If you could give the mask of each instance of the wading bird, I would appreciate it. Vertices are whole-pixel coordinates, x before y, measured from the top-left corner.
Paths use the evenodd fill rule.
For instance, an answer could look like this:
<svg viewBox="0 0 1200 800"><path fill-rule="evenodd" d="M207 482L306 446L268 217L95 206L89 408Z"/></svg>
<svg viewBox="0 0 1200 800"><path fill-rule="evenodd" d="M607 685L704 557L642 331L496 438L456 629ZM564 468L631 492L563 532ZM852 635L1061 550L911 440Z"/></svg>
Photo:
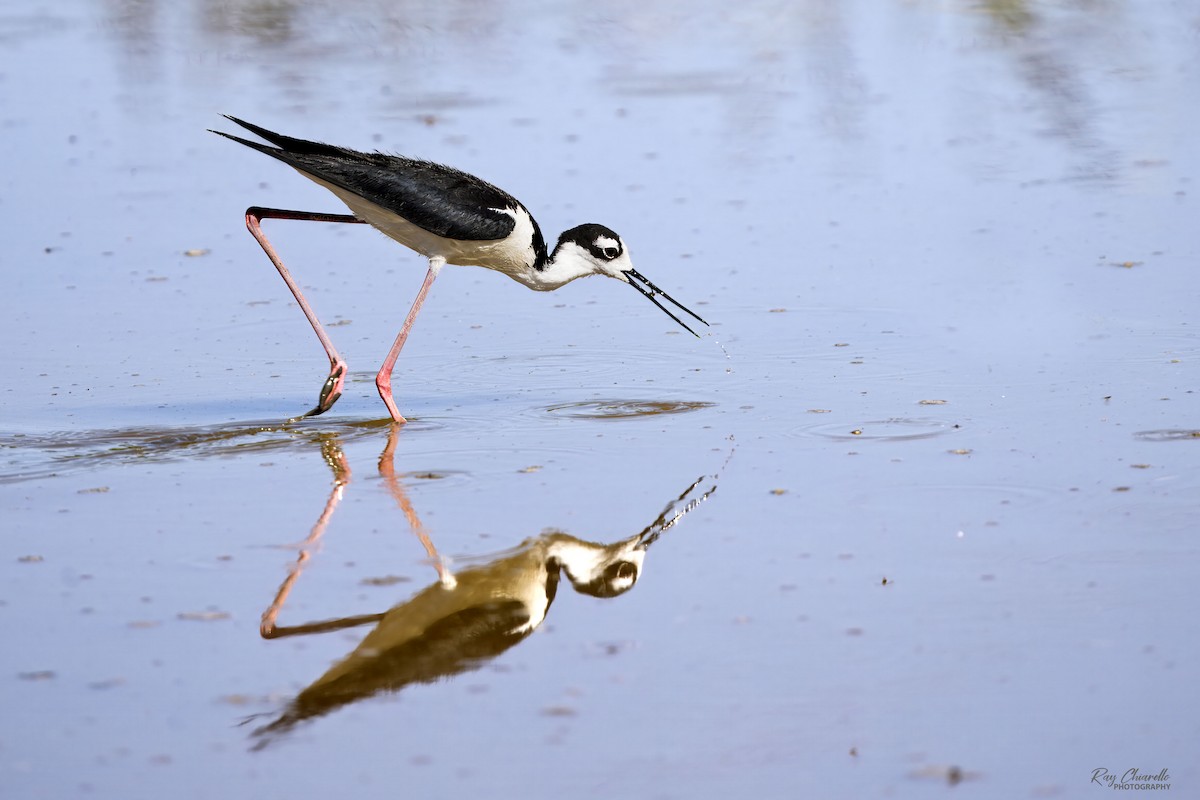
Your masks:
<svg viewBox="0 0 1200 800"><path fill-rule="evenodd" d="M694 336L698 334L656 299L660 296L705 325L705 321L664 292L634 269L623 241L613 230L595 223L577 226L562 233L552 251L548 249L537 222L523 205L506 192L474 176L441 164L378 152L370 153L288 137L226 114L226 118L274 145L269 146L219 131L211 131L276 158L337 195L353 213L346 215L251 207L246 212L246 225L281 275L315 331L331 362L330 373L320 392L317 406L302 416L319 415L333 406L343 392L347 367L297 285L261 229L262 219L279 219L368 224L428 259L428 270L420 290L376 378L377 389L395 423L405 422L392 397L391 378L395 363L434 280L445 264L482 266L505 274L535 291L549 291L588 275L604 275L630 284Z"/></svg>

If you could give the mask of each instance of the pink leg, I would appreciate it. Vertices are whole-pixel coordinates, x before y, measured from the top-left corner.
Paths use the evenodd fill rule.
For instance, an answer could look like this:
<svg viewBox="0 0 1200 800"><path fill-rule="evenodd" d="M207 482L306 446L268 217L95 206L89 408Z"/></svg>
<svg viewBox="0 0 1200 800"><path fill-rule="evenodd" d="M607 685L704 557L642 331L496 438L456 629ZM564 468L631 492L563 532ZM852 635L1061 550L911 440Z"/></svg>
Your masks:
<svg viewBox="0 0 1200 800"><path fill-rule="evenodd" d="M275 638L280 635L276 622L277 616L315 547L325 531L330 520L343 495L344 490L351 480L351 471L336 436L332 436L322 442L322 455L334 473L334 483L324 509L306 539L301 543L298 557L278 591L271 605L262 615L260 626L260 635L266 639Z"/></svg>
<svg viewBox="0 0 1200 800"><path fill-rule="evenodd" d="M311 307L261 229L260 222L264 219L278 219L363 224L363 220L351 215L305 212L257 207L252 207L246 210L246 223L249 230L268 256L291 291L318 337L330 360L330 372L319 395L317 406L302 416L315 416L329 410L342 395L347 367L346 362L340 357Z"/></svg>
<svg viewBox="0 0 1200 800"><path fill-rule="evenodd" d="M386 446L379 459L378 470L405 516L411 528L422 544L432 562L442 584L445 588L452 589L457 585L456 579L447 566L445 560L440 556L395 473L394 456L400 424L391 425Z"/></svg>
<svg viewBox="0 0 1200 800"><path fill-rule="evenodd" d="M444 258L437 256L430 258L428 271L421 288L391 348L376 377L376 386L393 420L397 423L406 423L405 419L399 412L392 397L391 378L398 356L405 343L417 315L431 287L441 268L446 262Z"/></svg>

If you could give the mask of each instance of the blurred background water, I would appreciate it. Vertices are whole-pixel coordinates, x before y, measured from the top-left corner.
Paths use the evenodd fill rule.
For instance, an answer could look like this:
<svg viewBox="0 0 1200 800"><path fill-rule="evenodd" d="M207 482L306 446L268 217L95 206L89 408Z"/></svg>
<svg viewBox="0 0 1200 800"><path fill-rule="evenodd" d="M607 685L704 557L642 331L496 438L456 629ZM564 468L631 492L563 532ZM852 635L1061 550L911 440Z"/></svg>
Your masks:
<svg viewBox="0 0 1200 800"><path fill-rule="evenodd" d="M360 796L905 797L955 790L982 797L1074 797L1098 790L1094 771L1169 773L1176 794L1200 785L1195 764L1197 626L1188 599L1200 549L1200 438L1197 207L1200 12L1190 3L1128 0L742 3L66 1L0 12L0 126L7 156L0 180L0 327L7 380L0 390L0 704L0 788L10 797L274 797L352 792ZM483 269L445 269L399 362L394 386L410 425L393 430L371 380L424 275L423 259L363 227L269 221L268 230L353 369L346 396L330 414L288 425L317 398L326 362L305 320L242 223L247 205L344 212L334 197L275 162L209 134L226 112L298 137L429 158L481 175L525 202L548 234L591 220L620 231L638 269L713 324L698 341L613 281L580 281L543 296ZM450 574L488 566L547 529L603 545L633 538L692 486L712 492L657 538L631 591L608 600L561 589L544 622L526 638L441 680L366 693L261 745L253 734L361 644L373 623L268 640L259 620L285 586L280 626L376 618Z"/></svg>

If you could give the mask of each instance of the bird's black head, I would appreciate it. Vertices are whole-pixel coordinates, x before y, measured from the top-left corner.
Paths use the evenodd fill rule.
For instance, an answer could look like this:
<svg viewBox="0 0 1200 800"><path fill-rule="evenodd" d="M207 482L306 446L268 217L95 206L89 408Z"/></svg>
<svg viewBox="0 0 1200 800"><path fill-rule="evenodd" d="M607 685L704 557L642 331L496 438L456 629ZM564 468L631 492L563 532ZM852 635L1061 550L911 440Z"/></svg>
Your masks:
<svg viewBox="0 0 1200 800"><path fill-rule="evenodd" d="M551 258L555 260L561 256L586 262L586 266L592 273L606 275L626 282L646 297L680 325L694 335L699 335L656 299L660 296L703 324L708 323L660 289L633 268L627 249L618 234L605 226L589 222L561 233Z"/></svg>
<svg viewBox="0 0 1200 800"><path fill-rule="evenodd" d="M626 249L619 235L605 226L593 223L588 223L571 228L561 234L555 247L554 255L565 246L576 246L586 252L599 263L606 264L619 261L626 255Z"/></svg>
<svg viewBox="0 0 1200 800"><path fill-rule="evenodd" d="M641 571L641 558L620 560L604 565L603 569L588 581L572 581L573 588L583 594L600 598L611 598L627 592L636 583Z"/></svg>

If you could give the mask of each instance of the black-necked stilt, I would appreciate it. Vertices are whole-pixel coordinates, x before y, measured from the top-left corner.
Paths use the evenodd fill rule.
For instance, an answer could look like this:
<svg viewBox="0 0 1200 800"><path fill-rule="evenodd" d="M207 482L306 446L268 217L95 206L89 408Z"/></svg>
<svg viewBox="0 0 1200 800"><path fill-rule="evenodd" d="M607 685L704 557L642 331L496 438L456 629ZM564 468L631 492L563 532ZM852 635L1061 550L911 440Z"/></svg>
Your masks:
<svg viewBox="0 0 1200 800"><path fill-rule="evenodd" d="M432 683L477 669L528 637L546 618L564 574L577 593L608 599L629 592L639 580L648 548L716 491L716 475L708 489L700 490L704 475L671 501L653 522L634 536L608 544L583 540L561 531L548 531L509 550L451 573L433 547L394 474L395 429L394 425L378 467L438 570L439 580L387 611L290 626L276 626L276 619L308 553L306 548L263 617L262 636L269 639L335 631L368 624L376 624L353 651L297 695L273 721L254 730L255 749L263 749L301 723L382 692L397 692L413 684ZM332 451L323 448L335 474L334 501L349 478L349 470L335 441ZM329 518L329 505L304 546L314 546Z"/></svg>
<svg viewBox="0 0 1200 800"><path fill-rule="evenodd" d="M598 273L630 284L694 336L698 334L656 299L659 295L705 325L709 324L665 293L633 268L626 246L615 232L599 224L584 224L564 232L551 252L530 212L511 195L474 176L440 164L381 153L369 153L288 137L227 115L228 119L277 146L268 146L218 131L212 131L280 160L337 195L352 210L352 215L316 213L252 207L245 212L247 225L289 287L318 336L330 360L331 368L316 407L303 416L317 415L329 409L342 394L347 367L296 284L260 228L266 218L369 224L393 239L429 258L426 278L375 380L378 390L394 421L405 422L392 397L390 374L434 279L444 264L477 265L501 272L533 290L552 291L578 278Z"/></svg>

